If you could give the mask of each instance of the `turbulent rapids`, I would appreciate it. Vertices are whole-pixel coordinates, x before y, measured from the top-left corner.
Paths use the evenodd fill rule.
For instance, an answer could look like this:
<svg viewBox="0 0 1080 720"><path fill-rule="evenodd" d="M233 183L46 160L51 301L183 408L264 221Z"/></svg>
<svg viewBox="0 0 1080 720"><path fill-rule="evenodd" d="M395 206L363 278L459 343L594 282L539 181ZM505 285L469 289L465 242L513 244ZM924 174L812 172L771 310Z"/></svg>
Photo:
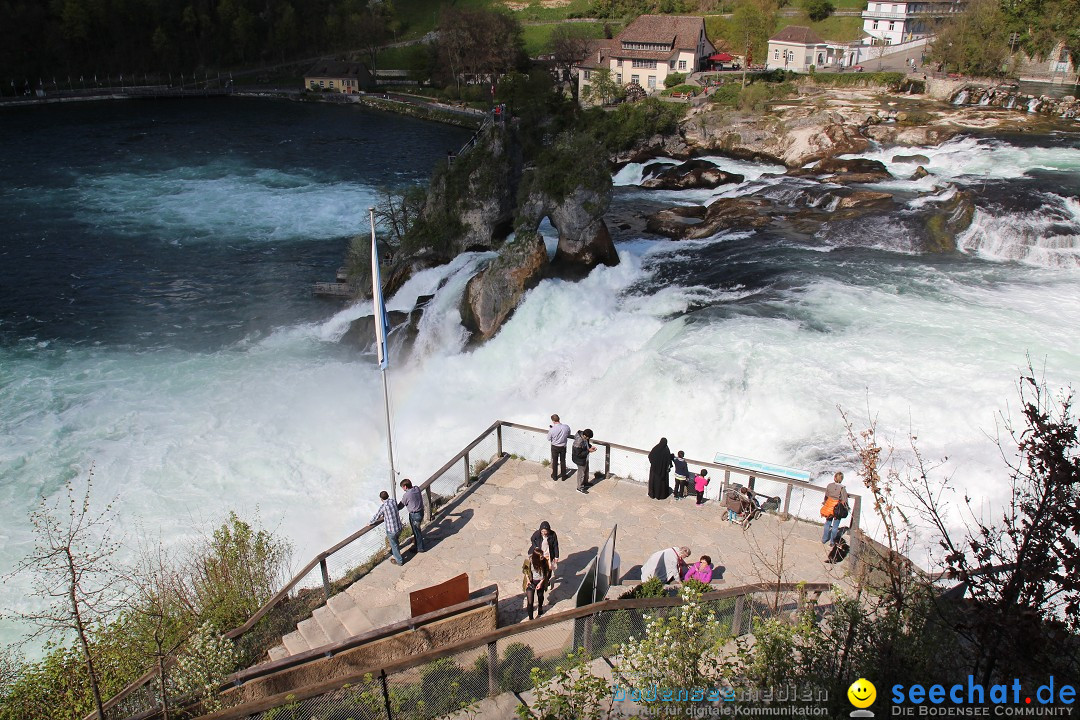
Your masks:
<svg viewBox="0 0 1080 720"><path fill-rule="evenodd" d="M30 538L26 516L38 494L50 494L95 463L101 498L116 496L130 533L180 541L231 507L262 518L295 541L304 560L369 519L385 474L379 376L371 357L340 341L352 320L371 312L365 304L343 309L307 297L309 284L332 273L381 185L423 180L432 164L461 142L461 131L332 107L232 105L224 114L211 104L82 109L4 118L1 211L7 230L0 267L0 494L3 501L1 572L10 568ZM894 156L922 154L928 176L866 185L893 196L893 205L853 221L729 231L698 240L672 241L644 233L642 218L654 209L762 194L779 205L829 212L840 191L783 174L784 168L716 156L708 159L745 181L711 190L644 190L640 163L620 168L611 219L622 263L577 281L546 280L530 292L498 335L479 347L470 346L458 310L466 282L491 254L465 254L449 265L419 273L388 302L391 309L409 310L419 296L432 295L410 347L391 367L396 451L404 474L423 478L496 417L538 424L553 412L608 439L648 448L663 434L693 457L722 451L811 470L817 478L852 466L836 404L859 416L869 407L900 444L913 429L927 458L945 457L957 485L976 497L997 500L1006 492L1005 474L991 436L1029 355L1054 387L1080 379L1080 340L1075 331L1080 285L1080 143L1076 136L958 138L936 148L872 149L859 157L881 161L897 179L910 177L916 165ZM953 252L927 253L920 242L921 219L962 192L971 195L975 213ZM19 589L6 586L1 604L17 601Z"/></svg>

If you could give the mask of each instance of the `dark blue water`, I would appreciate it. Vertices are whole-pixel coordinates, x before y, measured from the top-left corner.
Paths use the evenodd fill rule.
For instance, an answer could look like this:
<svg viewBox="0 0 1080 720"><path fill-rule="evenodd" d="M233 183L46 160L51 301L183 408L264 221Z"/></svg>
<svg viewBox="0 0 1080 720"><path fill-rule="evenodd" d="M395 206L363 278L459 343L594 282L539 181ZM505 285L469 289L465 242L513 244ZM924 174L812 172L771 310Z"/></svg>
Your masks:
<svg viewBox="0 0 1080 720"><path fill-rule="evenodd" d="M234 98L211 100L105 102L4 110L0 117L0 233L0 342L9 345L24 339L140 346L219 347L277 326L325 315L326 305L310 297L311 283L331 280L345 253L349 235L367 231L367 211L379 190L427 180L434 163L469 137L467 130L357 108L259 99Z"/></svg>

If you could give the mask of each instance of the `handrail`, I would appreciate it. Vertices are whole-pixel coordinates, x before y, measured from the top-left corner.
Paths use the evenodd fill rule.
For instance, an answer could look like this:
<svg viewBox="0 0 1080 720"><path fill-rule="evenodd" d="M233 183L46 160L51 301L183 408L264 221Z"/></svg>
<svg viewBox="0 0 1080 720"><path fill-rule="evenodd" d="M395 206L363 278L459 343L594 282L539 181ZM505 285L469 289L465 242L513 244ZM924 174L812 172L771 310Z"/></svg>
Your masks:
<svg viewBox="0 0 1080 720"><path fill-rule="evenodd" d="M826 488L818 485L795 479L754 470L749 470L739 466L687 458L686 462L690 465L722 470L740 475L745 475L808 490L824 493ZM647 455L648 451L643 449L594 438L591 443L628 452ZM855 499L851 515L853 526L857 526L861 504L861 496L849 492L849 497ZM536 427L510 422L501 422L503 426L545 434L545 430Z"/></svg>
<svg viewBox="0 0 1080 720"><path fill-rule="evenodd" d="M608 611L673 607L683 604L682 598L667 597L603 601L590 605L540 617L535 620L498 629L489 633L386 664L371 666L298 690L290 690L250 703L202 716L199 720L240 720L287 703L299 703L307 699L335 691L359 681L370 675L387 675L438 660L448 656L480 647L514 635L533 631L562 622L591 616ZM834 587L829 583L761 583L704 593L701 597L702 602L749 595L758 592L790 592L802 589L809 592L825 592Z"/></svg>

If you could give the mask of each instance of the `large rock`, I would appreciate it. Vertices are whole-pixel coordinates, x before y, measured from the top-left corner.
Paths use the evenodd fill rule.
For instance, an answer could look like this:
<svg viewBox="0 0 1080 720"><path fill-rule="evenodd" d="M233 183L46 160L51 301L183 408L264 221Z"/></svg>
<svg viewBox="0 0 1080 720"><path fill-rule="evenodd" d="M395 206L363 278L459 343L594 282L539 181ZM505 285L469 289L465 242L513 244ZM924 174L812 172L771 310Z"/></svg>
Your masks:
<svg viewBox="0 0 1080 720"><path fill-rule="evenodd" d="M749 196L736 198L720 198L704 209L679 207L662 210L650 216L647 222L647 229L651 232L675 239L696 239L709 237L723 230L760 228L772 222L768 210L772 207L771 202L763 198Z"/></svg>
<svg viewBox="0 0 1080 720"><path fill-rule="evenodd" d="M921 154L911 154L909 155L899 154L892 157L892 162L897 163L916 163L922 165L929 164L930 160L928 156Z"/></svg>
<svg viewBox="0 0 1080 720"><path fill-rule="evenodd" d="M827 158L816 163L812 168L812 172L819 175L839 175L843 174L850 175L875 176L882 180L893 178L881 161L860 158Z"/></svg>
<svg viewBox="0 0 1080 720"><path fill-rule="evenodd" d="M600 264L612 266L617 265L619 261L615 246L603 217L610 203L612 190L610 182L602 189L577 186L566 198L558 199L540 192L531 193L518 210L518 231L536 232L540 223L546 216L558 233L558 245L552 263L558 267L588 270Z"/></svg>
<svg viewBox="0 0 1080 720"><path fill-rule="evenodd" d="M643 163L658 157L667 157L679 159L689 159L694 153L681 135L674 134L672 135L656 135L637 143L629 150L617 153L611 159L617 169L629 163Z"/></svg>
<svg viewBox="0 0 1080 720"><path fill-rule="evenodd" d="M674 166L658 163L646 166L643 171L645 177L639 186L649 189L680 190L687 189L713 189L723 184L742 183L745 179L743 175L723 171L710 161L697 159Z"/></svg>
<svg viewBox="0 0 1080 720"><path fill-rule="evenodd" d="M926 232L925 249L930 252L951 252L956 250L956 237L970 226L973 220L976 208L973 195L967 191L958 191L950 198L940 203L930 205L932 209L924 220Z"/></svg>
<svg viewBox="0 0 1080 720"><path fill-rule="evenodd" d="M462 324L473 333L471 341L481 342L491 338L511 314L525 293L539 282L547 265L547 251L542 237L536 233L519 231L515 240L505 245L494 260L468 282L461 305Z"/></svg>
<svg viewBox="0 0 1080 720"><path fill-rule="evenodd" d="M833 211L866 210L887 208L894 205L894 198L890 193L865 190L853 190L840 197Z"/></svg>

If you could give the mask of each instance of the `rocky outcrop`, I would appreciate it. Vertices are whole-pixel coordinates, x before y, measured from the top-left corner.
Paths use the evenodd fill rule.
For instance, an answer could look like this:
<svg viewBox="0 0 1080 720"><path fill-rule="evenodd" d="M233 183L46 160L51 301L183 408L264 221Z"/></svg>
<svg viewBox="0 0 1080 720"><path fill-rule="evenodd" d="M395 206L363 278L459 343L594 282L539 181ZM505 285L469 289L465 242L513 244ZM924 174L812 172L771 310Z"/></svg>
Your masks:
<svg viewBox="0 0 1080 720"><path fill-rule="evenodd" d="M552 263L563 268L575 268L587 271L600 264L612 266L619 263L618 255L603 216L610 203L612 191L609 178L608 187L601 189L578 186L568 196L561 198L539 192L532 192L521 205L518 225L519 231L536 232L541 221L546 217L558 232L558 245Z"/></svg>
<svg viewBox="0 0 1080 720"><path fill-rule="evenodd" d="M893 178L881 161L858 158L849 159L827 158L818 162L811 168L801 168L789 171L788 175L801 176L820 176L832 183L844 184L877 182Z"/></svg>
<svg viewBox="0 0 1080 720"><path fill-rule="evenodd" d="M667 164L657 163L646 166L643 170L644 179L639 186L649 189L678 190L689 189L712 189L724 184L741 184L745 179L743 175L725 172L710 161L697 159L674 166Z"/></svg>
<svg viewBox="0 0 1080 720"><path fill-rule="evenodd" d="M920 154L913 154L909 155L900 154L892 156L892 163L917 163L921 165L929 164L930 160L928 156Z"/></svg>
<svg viewBox="0 0 1080 720"><path fill-rule="evenodd" d="M956 237L969 227L973 220L976 208L973 194L967 191L958 191L948 199L934 206L934 210L924 218L926 234L924 249L930 252L951 252L956 250Z"/></svg>
<svg viewBox="0 0 1080 720"><path fill-rule="evenodd" d="M666 157L684 160L689 159L694 156L694 149L688 143L684 137L678 134L672 135L656 135L635 144L632 149L617 154L610 159L616 168L632 163L643 163L658 157Z"/></svg>
<svg viewBox="0 0 1080 720"><path fill-rule="evenodd" d="M865 190L854 190L840 197L834 209L835 213L851 210L867 211L891 207L894 203L894 199L891 193Z"/></svg>
<svg viewBox="0 0 1080 720"><path fill-rule="evenodd" d="M512 313L525 293L539 282L547 265L547 251L542 237L535 233L519 231L515 239L505 245L494 260L468 282L462 301L461 312L463 325L472 332L472 342L481 342L491 338L502 324Z"/></svg>
<svg viewBox="0 0 1080 720"><path fill-rule="evenodd" d="M926 177L930 174L923 165L919 165L909 179L912 180L917 180Z"/></svg>
<svg viewBox="0 0 1080 720"><path fill-rule="evenodd" d="M731 116L717 112L707 106L692 112L682 125L687 143L700 152L717 151L737 157L778 162L794 169L814 161L841 154L864 152L869 146L869 142L859 130L872 117L867 114L843 114L829 110L822 111L810 106L786 108L782 114L772 115L759 114Z"/></svg>
<svg viewBox="0 0 1080 720"><path fill-rule="evenodd" d="M648 231L675 239L696 239L709 237L723 230L761 228L772 221L768 210L773 206L770 201L764 198L748 196L737 198L721 198L715 201L706 208L696 207L685 208L679 207L662 210L649 216L646 227Z"/></svg>

